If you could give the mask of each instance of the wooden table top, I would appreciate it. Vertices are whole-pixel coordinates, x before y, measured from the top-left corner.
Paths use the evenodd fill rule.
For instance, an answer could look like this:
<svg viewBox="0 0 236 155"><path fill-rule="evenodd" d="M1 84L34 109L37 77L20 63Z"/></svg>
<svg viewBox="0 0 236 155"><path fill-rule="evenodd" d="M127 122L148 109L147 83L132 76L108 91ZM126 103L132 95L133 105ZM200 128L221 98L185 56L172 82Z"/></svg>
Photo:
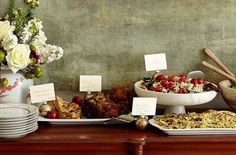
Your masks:
<svg viewBox="0 0 236 155"><path fill-rule="evenodd" d="M167 151L171 154L177 150L180 152L186 151L187 148L190 152L184 152L187 153L193 153L197 149L205 153L205 149L213 151L230 151L228 154L235 154L236 148L236 135L213 135L191 136L168 136L155 127L149 125L146 130L139 130L135 128L134 124L110 125L112 124L96 125L52 125L45 123L39 123L39 129L32 133L21 138L11 139L0 139L0 154L2 153L5 155L12 154L17 154L19 151L31 154L36 151L40 155L44 152L54 152L58 155L63 152L70 150L75 151L81 150L86 151L91 150L94 152L84 152L84 154L99 154L101 150L104 151L109 151L106 153L115 155L122 154L135 154L139 155L146 154L144 155L152 154L156 152L160 154L168 154ZM123 150L123 152L119 152L118 150ZM129 147L131 143L133 147ZM210 155L213 152L209 152Z"/></svg>
<svg viewBox="0 0 236 155"><path fill-rule="evenodd" d="M155 142L177 142L211 142L215 141L226 142L236 142L236 135L209 135L187 136L169 136L164 133L158 129L149 125L146 130L139 130L132 124L128 124L114 125L110 124L94 125L52 125L45 123L39 123L39 127L38 130L24 137L15 139L0 139L0 142L8 142L17 141L33 143L36 141L39 142L48 142L50 139L50 142L57 142L64 141L72 143L79 140L81 142L92 142L97 141L106 142L110 142L112 137L112 141L121 142L138 140L136 141Z"/></svg>

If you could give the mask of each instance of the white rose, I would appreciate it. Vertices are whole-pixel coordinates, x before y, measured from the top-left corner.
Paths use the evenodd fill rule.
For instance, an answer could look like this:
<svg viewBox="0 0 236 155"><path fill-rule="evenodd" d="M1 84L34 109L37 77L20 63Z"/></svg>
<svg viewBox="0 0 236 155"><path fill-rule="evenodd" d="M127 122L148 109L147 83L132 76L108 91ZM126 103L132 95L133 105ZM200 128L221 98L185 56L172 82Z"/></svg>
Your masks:
<svg viewBox="0 0 236 155"><path fill-rule="evenodd" d="M5 21L0 21L0 41L9 33L13 31L14 31L14 26L11 26L9 21L7 20Z"/></svg>
<svg viewBox="0 0 236 155"><path fill-rule="evenodd" d="M43 31L39 31L39 34L36 36L34 38L31 44L32 46L33 44L33 47L37 50L44 46L46 42L47 39L44 32Z"/></svg>
<svg viewBox="0 0 236 155"><path fill-rule="evenodd" d="M9 68L15 73L19 70L24 68L27 67L27 66L30 62L29 55L30 57L30 50L29 45L23 44L19 44L13 49L8 51L7 54L6 58L8 65Z"/></svg>
<svg viewBox="0 0 236 155"><path fill-rule="evenodd" d="M18 43L18 40L17 35L16 37L13 33L9 33L3 38L2 43L2 45L5 50L7 50L12 49L16 47Z"/></svg>

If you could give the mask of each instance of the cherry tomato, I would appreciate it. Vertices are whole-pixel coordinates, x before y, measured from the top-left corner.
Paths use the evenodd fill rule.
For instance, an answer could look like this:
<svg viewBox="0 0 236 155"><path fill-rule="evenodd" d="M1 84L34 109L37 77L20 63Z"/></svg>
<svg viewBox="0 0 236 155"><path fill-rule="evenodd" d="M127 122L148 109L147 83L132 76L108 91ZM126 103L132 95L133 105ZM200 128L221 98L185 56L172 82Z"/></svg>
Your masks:
<svg viewBox="0 0 236 155"><path fill-rule="evenodd" d="M196 78L192 78L190 82L195 85L198 84L198 79Z"/></svg>
<svg viewBox="0 0 236 155"><path fill-rule="evenodd" d="M47 113L49 114L48 115L47 114L48 118L52 119L56 119L57 117L57 111L52 111Z"/></svg>
<svg viewBox="0 0 236 155"><path fill-rule="evenodd" d="M178 80L181 84L181 82L185 82L187 77L185 76L187 75L182 74L180 75L179 76L179 80Z"/></svg>
<svg viewBox="0 0 236 155"><path fill-rule="evenodd" d="M167 90L168 89L172 89L174 87L174 83L173 82L169 82Z"/></svg>
<svg viewBox="0 0 236 155"><path fill-rule="evenodd" d="M180 74L179 77L184 77L186 79L187 76L184 74Z"/></svg>
<svg viewBox="0 0 236 155"><path fill-rule="evenodd" d="M169 77L169 81L175 82L176 81L176 77L173 75Z"/></svg>
<svg viewBox="0 0 236 155"><path fill-rule="evenodd" d="M184 77L180 77L178 81L181 83L181 82L185 82L186 80L186 78Z"/></svg>
<svg viewBox="0 0 236 155"><path fill-rule="evenodd" d="M150 91L154 91L154 87L152 85L149 89Z"/></svg>
<svg viewBox="0 0 236 155"><path fill-rule="evenodd" d="M155 86L157 87L153 87L153 91L160 92L162 92L163 87L161 86Z"/></svg>
<svg viewBox="0 0 236 155"><path fill-rule="evenodd" d="M166 80L161 80L161 82L160 82L163 87L168 88L169 82Z"/></svg>
<svg viewBox="0 0 236 155"><path fill-rule="evenodd" d="M187 93L185 89L184 88L180 88L178 92L178 93L183 94Z"/></svg>
<svg viewBox="0 0 236 155"><path fill-rule="evenodd" d="M72 98L72 102L73 102L79 105L80 106L84 105L83 104L83 99L79 96L75 96Z"/></svg>
<svg viewBox="0 0 236 155"><path fill-rule="evenodd" d="M202 78L197 78L197 83L200 84L204 83L206 81Z"/></svg>
<svg viewBox="0 0 236 155"><path fill-rule="evenodd" d="M157 75L155 79L156 81L160 81L166 78L165 77L163 74L158 74L160 75Z"/></svg>

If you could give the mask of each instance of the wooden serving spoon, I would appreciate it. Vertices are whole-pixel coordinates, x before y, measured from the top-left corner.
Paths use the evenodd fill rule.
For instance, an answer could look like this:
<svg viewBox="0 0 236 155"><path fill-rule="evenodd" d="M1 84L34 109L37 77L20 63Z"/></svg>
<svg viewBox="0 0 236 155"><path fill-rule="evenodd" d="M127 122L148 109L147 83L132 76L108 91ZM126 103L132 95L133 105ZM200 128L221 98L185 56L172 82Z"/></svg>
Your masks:
<svg viewBox="0 0 236 155"><path fill-rule="evenodd" d="M235 75L221 62L220 59L218 59L214 53L207 48L203 48L205 49L203 50L216 64L226 73L233 77L235 77Z"/></svg>
<svg viewBox="0 0 236 155"><path fill-rule="evenodd" d="M230 75L223 71L214 66L209 63L205 61L202 61L202 64L206 67L213 71L214 71L219 74L225 77L231 81L232 81L235 86L236 83L236 78L234 76Z"/></svg>

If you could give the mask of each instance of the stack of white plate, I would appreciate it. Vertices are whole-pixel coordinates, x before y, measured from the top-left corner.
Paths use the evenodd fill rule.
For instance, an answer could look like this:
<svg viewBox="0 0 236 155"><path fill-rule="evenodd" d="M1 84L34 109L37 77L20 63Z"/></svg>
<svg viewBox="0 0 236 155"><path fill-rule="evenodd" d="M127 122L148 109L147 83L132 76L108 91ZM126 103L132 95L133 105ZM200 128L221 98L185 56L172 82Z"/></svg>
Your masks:
<svg viewBox="0 0 236 155"><path fill-rule="evenodd" d="M38 115L38 109L36 106L28 104L18 103L3 103L5 104L0 104L0 138L16 138L21 137L32 132L33 132L38 129L38 123L37 125Z"/></svg>

